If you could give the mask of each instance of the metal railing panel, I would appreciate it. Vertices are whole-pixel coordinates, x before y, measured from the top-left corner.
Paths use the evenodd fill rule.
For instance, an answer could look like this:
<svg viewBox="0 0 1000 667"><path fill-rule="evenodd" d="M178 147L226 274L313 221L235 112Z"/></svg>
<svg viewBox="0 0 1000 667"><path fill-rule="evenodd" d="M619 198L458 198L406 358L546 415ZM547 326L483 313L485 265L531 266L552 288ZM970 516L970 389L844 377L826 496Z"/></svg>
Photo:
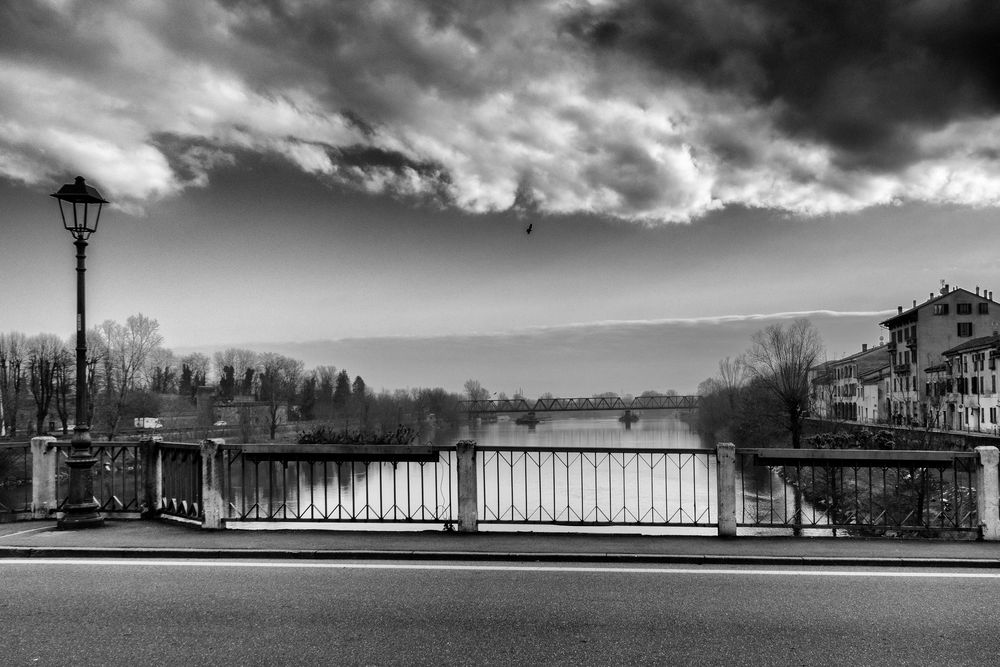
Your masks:
<svg viewBox="0 0 1000 667"><path fill-rule="evenodd" d="M202 466L200 445L180 443L157 443L159 451L162 474L162 482L159 514L195 520L203 518L204 510L202 499Z"/></svg>
<svg viewBox="0 0 1000 667"><path fill-rule="evenodd" d="M477 467L480 523L517 523L590 526L636 525L657 526L711 526L717 524L717 461L714 451L698 449L684 450L602 448L577 449L552 447L546 448L482 447L477 450Z"/></svg>
<svg viewBox="0 0 1000 667"><path fill-rule="evenodd" d="M141 512L144 498L144 482L141 449L146 444L139 442L107 442L91 444L91 454L97 460L93 467L93 491L100 512L107 514L137 514ZM68 500L69 486L69 472L66 461L72 449L69 442L60 442L56 444L57 453L56 484L56 496L58 500L58 509L62 510Z"/></svg>
<svg viewBox="0 0 1000 667"><path fill-rule="evenodd" d="M753 450L738 450L737 455L737 516L739 526L826 529L860 535L968 533L979 531L975 494L976 454L963 452L871 452L848 450L803 450L796 461L795 454L777 456Z"/></svg>
<svg viewBox="0 0 1000 667"><path fill-rule="evenodd" d="M29 442L6 442L0 444L0 515L9 518L19 519L26 515L30 516L32 505L33 476L32 471L32 454Z"/></svg>
<svg viewBox="0 0 1000 667"><path fill-rule="evenodd" d="M280 521L454 523L457 519L457 475L456 454L453 449L441 449L434 460L342 460L319 457L281 457L278 453L268 459L252 456L237 448L223 450L223 516L226 521Z"/></svg>

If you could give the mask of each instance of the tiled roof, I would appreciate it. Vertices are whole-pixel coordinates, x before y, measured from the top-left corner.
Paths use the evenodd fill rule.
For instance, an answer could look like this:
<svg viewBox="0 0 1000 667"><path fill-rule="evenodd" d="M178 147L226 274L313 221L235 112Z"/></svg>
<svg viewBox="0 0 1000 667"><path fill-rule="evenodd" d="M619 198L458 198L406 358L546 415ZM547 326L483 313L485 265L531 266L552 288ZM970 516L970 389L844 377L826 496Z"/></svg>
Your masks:
<svg viewBox="0 0 1000 667"><path fill-rule="evenodd" d="M935 303L940 300L957 292L963 292L969 296L987 301L987 302L996 304L996 302L981 295L975 294L963 288L955 288L947 293L939 295L922 303L917 304L916 306L896 314L880 323L882 325L888 327L891 322L898 319L907 317L916 311L927 306Z"/></svg>
<svg viewBox="0 0 1000 667"><path fill-rule="evenodd" d="M1000 345L1000 336L993 335L970 339L970 340L944 351L942 356L951 356L965 351L988 348L993 346Z"/></svg>

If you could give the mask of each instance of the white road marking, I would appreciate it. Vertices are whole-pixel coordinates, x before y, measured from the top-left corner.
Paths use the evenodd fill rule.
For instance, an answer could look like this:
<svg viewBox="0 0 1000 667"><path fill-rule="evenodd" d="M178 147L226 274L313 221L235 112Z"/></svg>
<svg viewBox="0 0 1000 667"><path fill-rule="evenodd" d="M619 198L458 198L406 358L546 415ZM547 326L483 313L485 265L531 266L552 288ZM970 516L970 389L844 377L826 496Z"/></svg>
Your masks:
<svg viewBox="0 0 1000 667"><path fill-rule="evenodd" d="M24 530L8 534L0 535L0 539L16 536L39 531L52 529L50 526L46 526L37 528Z"/></svg>
<svg viewBox="0 0 1000 667"><path fill-rule="evenodd" d="M89 559L47 558L0 559L0 565L33 565L137 566L158 567L307 569L465 571L583 573L714 575L749 575L835 577L904 578L1000 579L1000 572L973 572L895 571L877 570L863 571L808 569L747 569L704 567L677 568L673 567L601 567L591 566L473 565L445 564L308 562L296 561L206 560Z"/></svg>

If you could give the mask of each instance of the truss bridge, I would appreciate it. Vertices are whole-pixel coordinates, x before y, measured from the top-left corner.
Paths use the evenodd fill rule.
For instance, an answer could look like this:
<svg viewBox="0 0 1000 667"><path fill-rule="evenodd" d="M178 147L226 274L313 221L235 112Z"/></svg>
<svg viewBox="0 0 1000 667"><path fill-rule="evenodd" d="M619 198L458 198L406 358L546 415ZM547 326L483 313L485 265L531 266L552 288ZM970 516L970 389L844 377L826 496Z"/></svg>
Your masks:
<svg viewBox="0 0 1000 667"><path fill-rule="evenodd" d="M686 396L674 395L654 395L637 397L628 401L618 397L564 398L540 398L533 401L526 399L492 399L459 401L459 408L469 414L493 414L498 413L592 411L608 410L619 411L654 410L690 410L697 409L700 399L697 395Z"/></svg>

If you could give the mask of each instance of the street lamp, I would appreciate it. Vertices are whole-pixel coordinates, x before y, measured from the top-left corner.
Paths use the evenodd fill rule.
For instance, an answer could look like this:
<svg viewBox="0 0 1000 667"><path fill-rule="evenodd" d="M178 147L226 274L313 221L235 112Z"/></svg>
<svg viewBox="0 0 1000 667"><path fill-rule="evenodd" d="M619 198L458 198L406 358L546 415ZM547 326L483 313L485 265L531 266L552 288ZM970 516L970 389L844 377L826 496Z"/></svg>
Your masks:
<svg viewBox="0 0 1000 667"><path fill-rule="evenodd" d="M74 433L71 443L71 452L67 460L69 471L69 492L63 515L58 524L59 528L82 528L103 526L104 521L93 493L93 469L96 459L92 454L87 399L87 358L85 304L85 253L88 239L97 229L102 208L107 202L94 187L86 185L84 177L77 176L73 184L65 184L52 196L58 200L64 228L73 235L77 253L76 378L76 407Z"/></svg>

